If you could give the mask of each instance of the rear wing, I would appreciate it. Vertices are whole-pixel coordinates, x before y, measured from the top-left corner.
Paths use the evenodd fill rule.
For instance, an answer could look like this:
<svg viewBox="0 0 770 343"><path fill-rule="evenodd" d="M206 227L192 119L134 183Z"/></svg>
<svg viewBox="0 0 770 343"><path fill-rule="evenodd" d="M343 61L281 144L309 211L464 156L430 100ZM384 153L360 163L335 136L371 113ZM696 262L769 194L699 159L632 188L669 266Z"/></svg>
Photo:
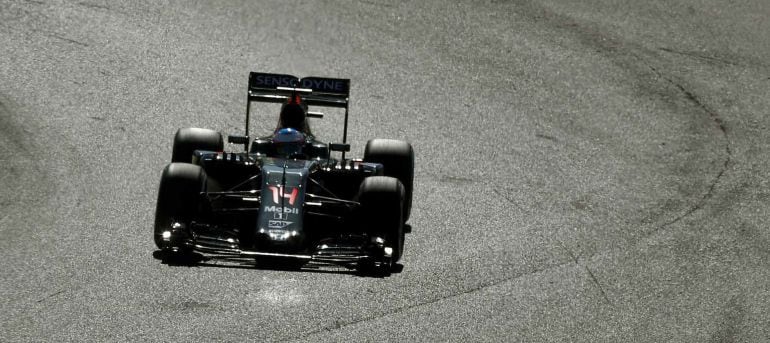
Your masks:
<svg viewBox="0 0 770 343"><path fill-rule="evenodd" d="M350 80L333 78L311 77L300 78L291 75L251 72L249 76L249 82L248 95L249 101L271 102L278 103L285 103L294 92L298 92L302 95L303 101L309 105L346 108L349 100Z"/></svg>
<svg viewBox="0 0 770 343"><path fill-rule="evenodd" d="M315 77L309 77L299 78L293 75L255 72L250 72L249 77L247 101L245 135L249 137L250 106L252 101L275 103L286 103L291 96L298 94L302 97L302 101L310 106L336 107L345 109L343 136L342 143L346 144L348 121L350 79ZM342 156L344 160L344 151Z"/></svg>

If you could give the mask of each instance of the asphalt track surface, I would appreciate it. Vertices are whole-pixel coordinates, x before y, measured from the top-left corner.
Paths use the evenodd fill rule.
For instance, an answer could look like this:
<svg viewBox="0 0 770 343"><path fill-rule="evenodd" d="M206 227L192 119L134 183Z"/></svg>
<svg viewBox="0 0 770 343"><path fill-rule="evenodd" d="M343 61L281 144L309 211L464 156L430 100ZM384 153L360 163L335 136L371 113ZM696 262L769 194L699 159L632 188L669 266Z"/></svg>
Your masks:
<svg viewBox="0 0 770 343"><path fill-rule="evenodd" d="M0 318L0 341L385 341L770 342L770 184L770 2L760 0L610 1L355 1L194 2L4 1L0 1ZM165 265L155 258L151 230L160 171L170 159L172 136L178 127L208 127L227 133L241 133L248 71L352 78L350 137L354 154L361 157L365 140L378 136L412 141L417 154L414 205L401 273L383 278L366 278L337 269L296 272L217 262L191 267ZM313 126L328 141L340 137L339 122L331 114ZM275 124L277 109L268 107L255 122L257 132L266 132Z"/></svg>

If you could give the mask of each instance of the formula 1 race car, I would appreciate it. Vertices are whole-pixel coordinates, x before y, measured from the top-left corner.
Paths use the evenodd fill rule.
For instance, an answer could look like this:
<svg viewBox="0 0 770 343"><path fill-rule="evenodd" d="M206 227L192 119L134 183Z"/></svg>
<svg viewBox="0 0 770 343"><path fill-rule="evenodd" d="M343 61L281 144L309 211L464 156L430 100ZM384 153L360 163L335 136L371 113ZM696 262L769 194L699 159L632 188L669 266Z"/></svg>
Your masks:
<svg viewBox="0 0 770 343"><path fill-rule="evenodd" d="M196 128L179 129L174 139L172 161L162 172L155 216L154 239L158 249L172 255L196 252L204 255L245 258L295 261L299 266L306 263L339 265L369 273L389 274L403 254L406 222L411 212L414 160L413 147L407 142L388 139L372 139L367 142L363 159L345 159L345 153L350 151L347 136L350 80L313 77L298 78L290 75L251 72L249 76L245 135L230 135L227 142L244 147L243 152L225 152L222 135L218 131ZM333 107L345 109L342 143L321 143L310 133L307 118L322 118L324 114L308 110L308 106ZM251 139L249 135L251 104L255 102L283 103L279 126L271 136Z"/></svg>

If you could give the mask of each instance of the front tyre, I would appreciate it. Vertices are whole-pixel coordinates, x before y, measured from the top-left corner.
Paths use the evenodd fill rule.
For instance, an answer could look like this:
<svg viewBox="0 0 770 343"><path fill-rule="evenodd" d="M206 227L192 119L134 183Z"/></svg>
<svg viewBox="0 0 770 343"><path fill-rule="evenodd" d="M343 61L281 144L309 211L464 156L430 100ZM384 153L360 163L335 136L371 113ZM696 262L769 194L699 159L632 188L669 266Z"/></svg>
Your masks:
<svg viewBox="0 0 770 343"><path fill-rule="evenodd" d="M176 132L174 140L172 156L172 162L180 162L191 163L193 158L193 154L195 150L219 151L223 151L224 143L221 133L210 129L194 128L182 128Z"/></svg>
<svg viewBox="0 0 770 343"><path fill-rule="evenodd" d="M414 152L412 146L408 143L403 141L390 139L372 139L367 142L364 154L364 161L378 163L382 164L384 168L384 175L396 178L402 183L404 190L403 213L403 223L409 219L412 205L413 182L414 176Z"/></svg>
<svg viewBox="0 0 770 343"><path fill-rule="evenodd" d="M387 262L388 266L400 260L404 246L403 213L404 185L396 178L384 176L365 177L360 187L358 199L361 204L361 222L369 236L374 238L379 237L384 239L384 247L392 249L391 256Z"/></svg>
<svg viewBox="0 0 770 343"><path fill-rule="evenodd" d="M154 226L154 239L156 246L160 249L181 249L180 241L188 232L190 224L198 212L200 193L205 188L206 174L200 166L187 163L171 163L163 170L159 187Z"/></svg>

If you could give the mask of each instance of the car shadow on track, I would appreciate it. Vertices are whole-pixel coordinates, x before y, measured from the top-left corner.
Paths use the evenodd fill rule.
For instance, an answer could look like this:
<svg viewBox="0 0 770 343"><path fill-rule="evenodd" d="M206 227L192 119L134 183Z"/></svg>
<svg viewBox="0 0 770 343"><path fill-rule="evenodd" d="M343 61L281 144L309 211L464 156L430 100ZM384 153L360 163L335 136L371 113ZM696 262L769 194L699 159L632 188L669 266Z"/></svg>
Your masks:
<svg viewBox="0 0 770 343"><path fill-rule="evenodd" d="M173 253L160 250L153 251L153 257L158 260L163 264L174 267L204 267L252 270L256 269L263 270L301 272L332 274L345 274L354 276L371 277L384 277L389 275L373 275L361 272L355 269L344 269L341 267L330 266L321 264L309 263L298 264L276 259L263 259L258 261L252 258L233 257L221 256L206 256L197 252L185 253ZM404 265L397 263L392 267L391 274L402 273Z"/></svg>

